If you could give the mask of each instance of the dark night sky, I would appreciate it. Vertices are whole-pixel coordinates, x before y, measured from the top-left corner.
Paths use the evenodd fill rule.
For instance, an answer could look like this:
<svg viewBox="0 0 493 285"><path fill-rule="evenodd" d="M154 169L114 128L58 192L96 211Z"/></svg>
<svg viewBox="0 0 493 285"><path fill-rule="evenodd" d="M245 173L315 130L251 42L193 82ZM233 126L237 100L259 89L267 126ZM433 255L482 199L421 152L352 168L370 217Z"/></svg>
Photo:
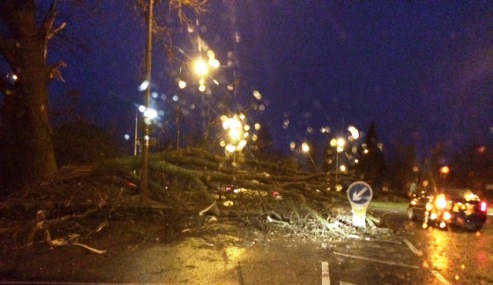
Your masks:
<svg viewBox="0 0 493 285"><path fill-rule="evenodd" d="M446 142L449 149L456 149L465 144L478 143L493 144L493 7L488 1L286 1L225 0L215 1L208 14L200 18L201 36L221 62L227 62L228 52L234 52L234 67L221 69L214 75L222 85L232 78L240 80L241 85L235 94L235 101L243 107L253 102L267 105L265 112L248 113L251 118L270 128L277 145L287 150L290 141L299 143L305 139L328 139L319 130L326 126L332 130L329 136L348 135L347 126L351 124L365 132L373 121L380 139L390 151L400 144L415 144L420 155L426 155L437 142ZM76 48L71 52L64 48L57 54L52 50L50 60L64 56L69 65L64 72L65 83L55 82L52 87L55 109L68 103L58 95L68 90L77 90L81 93L79 109L99 124L116 127L120 133L132 133L135 105L141 103L143 95L136 90L142 80L145 45L145 26L130 4L109 0L104 2L99 15L88 20L70 19L66 33L85 39L89 49L85 51ZM161 120L171 131L173 102L170 98L177 92L173 76L181 66L176 63L171 64L164 56L164 50L156 45L153 63L153 89L163 101L160 108L164 111ZM185 32L175 35L174 42L184 53L176 53L183 58L197 54L196 33ZM263 100L258 101L251 95L254 90L260 91ZM193 104L194 99L183 98L183 104ZM192 110L189 116L197 116ZM187 123L195 124L192 118Z"/></svg>

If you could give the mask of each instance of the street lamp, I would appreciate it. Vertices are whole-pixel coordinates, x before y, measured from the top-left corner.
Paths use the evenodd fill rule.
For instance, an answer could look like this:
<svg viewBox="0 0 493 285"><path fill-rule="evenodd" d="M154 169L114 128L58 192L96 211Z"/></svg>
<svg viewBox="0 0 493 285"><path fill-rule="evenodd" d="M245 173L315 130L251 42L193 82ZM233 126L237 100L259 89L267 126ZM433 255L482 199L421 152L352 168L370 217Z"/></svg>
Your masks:
<svg viewBox="0 0 493 285"><path fill-rule="evenodd" d="M179 100L181 95L181 91L187 86L187 83L181 79L179 79L178 82L178 96L176 108L176 126L177 130L176 147L177 151L180 147L180 122L181 110L180 105L178 101ZM181 67L180 69L180 75L181 73Z"/></svg>
<svg viewBox="0 0 493 285"><path fill-rule="evenodd" d="M330 142L330 144L331 146L336 148L336 175L338 170L339 157L339 153L344 151L345 141L343 138L333 138Z"/></svg>
<svg viewBox="0 0 493 285"><path fill-rule="evenodd" d="M196 75L202 77L206 76L209 72L209 67L205 60L204 60L200 57L197 59L196 59L193 65L193 69Z"/></svg>
<svg viewBox="0 0 493 285"><path fill-rule="evenodd" d="M336 148L336 159L335 178L336 184L338 183L339 161L339 153L344 151L345 141L343 138L333 138L330 142L330 144L331 146Z"/></svg>
<svg viewBox="0 0 493 285"><path fill-rule="evenodd" d="M448 166L445 166L441 167L439 171L441 175L443 182L444 186L446 184L446 180L447 176L450 172L450 167Z"/></svg>
<svg viewBox="0 0 493 285"><path fill-rule="evenodd" d="M206 82L205 78L209 75L212 69L216 69L220 67L220 62L215 58L215 54L212 50L208 50L207 55L209 59L207 61L200 56L194 60L191 64L192 64L192 69L199 78L199 88L198 88L201 93L202 107L203 130L207 138L205 118L206 117L205 110L204 92L206 91ZM218 85L217 81L213 80L217 83Z"/></svg>

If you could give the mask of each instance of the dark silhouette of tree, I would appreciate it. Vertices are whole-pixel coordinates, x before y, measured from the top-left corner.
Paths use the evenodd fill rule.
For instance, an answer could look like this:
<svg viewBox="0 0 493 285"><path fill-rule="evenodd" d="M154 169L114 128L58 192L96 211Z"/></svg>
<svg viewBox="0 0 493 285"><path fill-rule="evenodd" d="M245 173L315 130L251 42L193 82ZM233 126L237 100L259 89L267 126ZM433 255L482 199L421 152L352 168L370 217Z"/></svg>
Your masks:
<svg viewBox="0 0 493 285"><path fill-rule="evenodd" d="M51 39L64 29L66 23L56 24L57 9L55 5L56 1L52 1L40 22L38 16L37 2L33 0L5 0L0 2L0 54L11 70L10 78L0 77L0 91L3 97L0 115L3 119L2 133L7 135L3 136L2 145L2 169L12 182L23 183L35 182L47 177L56 171L57 167L53 147L52 134L48 111L48 87L51 81L60 77L60 68L64 66L63 62L52 64L48 63L48 47Z"/></svg>
<svg viewBox="0 0 493 285"><path fill-rule="evenodd" d="M419 163L417 159L414 145L398 146L393 158L390 162L387 172L387 180L391 189L393 189L399 193L404 195L410 190L411 184L415 183L416 185L420 183L420 171L421 171Z"/></svg>
<svg viewBox="0 0 493 285"><path fill-rule="evenodd" d="M448 178L453 185L459 187L472 187L476 190L485 190L486 186L493 181L493 147L479 144L472 145L466 146L455 154L452 159L450 166L450 173Z"/></svg>
<svg viewBox="0 0 493 285"><path fill-rule="evenodd" d="M58 166L71 165L86 164L98 161L103 159L114 158L118 153L118 149L111 134L104 129L95 125L79 121L81 122L76 122L66 123L54 129L54 143L57 162Z"/></svg>
<svg viewBox="0 0 493 285"><path fill-rule="evenodd" d="M272 156L273 151L272 146L272 140L270 132L270 128L267 126L262 126L260 130L256 134L256 140L248 142L248 148L253 156L259 159L263 159L267 160L278 159Z"/></svg>
<svg viewBox="0 0 493 285"><path fill-rule="evenodd" d="M440 186L444 181L440 177L440 168L446 164L445 159L445 142L440 142L435 145L430 154L425 160L424 167L424 179L429 180L432 184L432 186Z"/></svg>
<svg viewBox="0 0 493 285"><path fill-rule="evenodd" d="M360 179L368 182L372 187L376 196L381 192L383 187L386 174L386 168L383 151L383 145L379 141L377 137L375 124L371 123L366 136L366 143L362 145L359 154L360 158L357 170Z"/></svg>

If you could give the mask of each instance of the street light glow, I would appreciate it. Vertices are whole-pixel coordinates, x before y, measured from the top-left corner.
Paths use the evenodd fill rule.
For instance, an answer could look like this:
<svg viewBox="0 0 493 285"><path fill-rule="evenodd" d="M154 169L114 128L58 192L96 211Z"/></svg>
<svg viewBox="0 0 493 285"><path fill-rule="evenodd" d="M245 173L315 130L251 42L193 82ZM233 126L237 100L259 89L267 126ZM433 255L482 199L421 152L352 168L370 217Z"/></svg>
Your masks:
<svg viewBox="0 0 493 285"><path fill-rule="evenodd" d="M179 80L178 83L178 85L180 89L184 89L187 85L187 83L185 81L181 80Z"/></svg>
<svg viewBox="0 0 493 285"><path fill-rule="evenodd" d="M450 168L448 166L444 166L440 168L440 173L444 174L448 174L450 172Z"/></svg>
<svg viewBox="0 0 493 285"><path fill-rule="evenodd" d="M208 74L209 70L208 64L201 58L198 58L194 63L193 69L196 74L202 77Z"/></svg>
<svg viewBox="0 0 493 285"><path fill-rule="evenodd" d="M220 63L217 59L213 58L210 58L208 62L211 67L215 69L216 69L220 67Z"/></svg>
<svg viewBox="0 0 493 285"><path fill-rule="evenodd" d="M306 153L308 153L310 151L310 147L308 143L304 142L303 142L301 147L303 152Z"/></svg>
<svg viewBox="0 0 493 285"><path fill-rule="evenodd" d="M337 152L342 152L344 149L345 144L345 140L342 138L333 138L330 142L330 144L332 147L336 147Z"/></svg>
<svg viewBox="0 0 493 285"><path fill-rule="evenodd" d="M249 135L247 130L249 130L249 126L247 125L244 126L242 122L245 118L244 113L239 115L234 115L233 117L229 117L225 115L221 116L222 123L223 129L227 131L228 138L230 142L225 147L226 151L230 152L241 151L245 147L247 143L246 139Z"/></svg>
<svg viewBox="0 0 493 285"><path fill-rule="evenodd" d="M359 132L354 126L350 126L349 125L348 130L351 134L352 138L356 140L357 139L359 138Z"/></svg>
<svg viewBox="0 0 493 285"><path fill-rule="evenodd" d="M144 111L144 116L149 119L151 120L155 119L158 115L158 112L155 110L151 108L148 108L148 109Z"/></svg>
<svg viewBox="0 0 493 285"><path fill-rule="evenodd" d="M158 112L155 110L151 108L147 108L143 105L140 105L139 108L138 107L139 112L143 113L143 114L146 124L151 124L151 121L158 117Z"/></svg>
<svg viewBox="0 0 493 285"><path fill-rule="evenodd" d="M147 88L149 87L149 81L145 80L146 81L143 81L139 87L139 91L143 91L148 89Z"/></svg>

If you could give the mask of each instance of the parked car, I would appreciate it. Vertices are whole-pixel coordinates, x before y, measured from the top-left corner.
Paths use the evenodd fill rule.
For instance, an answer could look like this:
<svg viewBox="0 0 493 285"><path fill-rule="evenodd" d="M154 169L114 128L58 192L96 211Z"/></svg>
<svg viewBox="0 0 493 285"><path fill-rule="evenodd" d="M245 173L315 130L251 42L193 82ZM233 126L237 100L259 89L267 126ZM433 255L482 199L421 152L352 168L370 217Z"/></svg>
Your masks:
<svg viewBox="0 0 493 285"><path fill-rule="evenodd" d="M410 202L407 213L410 220L418 220L423 222L423 227L433 226L437 226L441 228L452 227L459 227L468 230L480 230L486 221L487 217L487 203L481 199L469 189L442 188L437 190L430 189L426 189L415 195Z"/></svg>

